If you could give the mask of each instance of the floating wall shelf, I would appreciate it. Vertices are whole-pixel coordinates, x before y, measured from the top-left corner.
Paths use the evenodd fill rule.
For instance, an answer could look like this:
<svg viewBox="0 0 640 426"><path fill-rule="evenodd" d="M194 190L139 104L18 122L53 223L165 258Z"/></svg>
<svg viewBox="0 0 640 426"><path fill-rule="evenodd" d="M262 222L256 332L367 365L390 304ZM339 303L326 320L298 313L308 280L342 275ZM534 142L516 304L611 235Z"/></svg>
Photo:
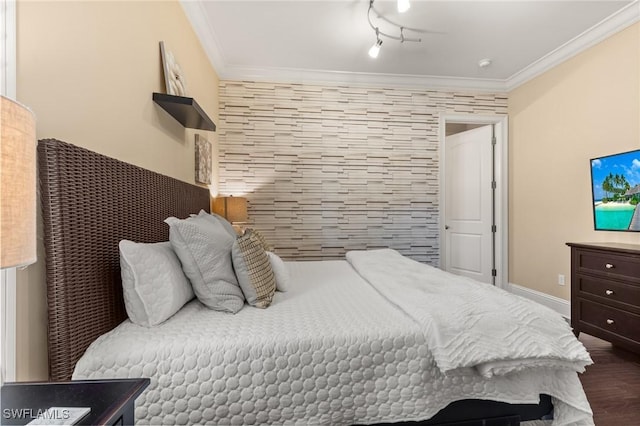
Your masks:
<svg viewBox="0 0 640 426"><path fill-rule="evenodd" d="M153 101L160 106L185 127L190 128L211 131L216 131L216 126L214 123L193 98L153 92Z"/></svg>

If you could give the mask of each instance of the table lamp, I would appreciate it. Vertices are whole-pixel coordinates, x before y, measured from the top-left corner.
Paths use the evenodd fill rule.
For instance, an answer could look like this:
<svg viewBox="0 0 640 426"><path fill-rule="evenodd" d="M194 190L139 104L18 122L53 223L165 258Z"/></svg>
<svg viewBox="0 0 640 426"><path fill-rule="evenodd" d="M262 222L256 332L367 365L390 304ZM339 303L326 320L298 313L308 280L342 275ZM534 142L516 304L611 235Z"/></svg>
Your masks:
<svg viewBox="0 0 640 426"><path fill-rule="evenodd" d="M246 223L248 219L247 206L247 200L243 197L223 196L225 197L216 197L213 203L213 212L227 219L234 227L238 233L242 233L243 229L239 224Z"/></svg>

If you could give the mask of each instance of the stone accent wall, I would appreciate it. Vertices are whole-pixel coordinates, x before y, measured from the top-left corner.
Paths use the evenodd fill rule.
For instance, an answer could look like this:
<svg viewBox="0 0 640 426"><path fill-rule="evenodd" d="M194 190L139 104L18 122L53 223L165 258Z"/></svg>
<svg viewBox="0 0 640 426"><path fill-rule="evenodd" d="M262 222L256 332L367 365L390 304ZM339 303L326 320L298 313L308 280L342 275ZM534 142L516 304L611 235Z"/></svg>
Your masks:
<svg viewBox="0 0 640 426"><path fill-rule="evenodd" d="M221 81L219 93L219 193L223 195L245 195L249 203L250 226L260 230L279 255L286 259L311 260L342 258L347 250L390 247L416 260L436 264L438 260L439 162L439 117L441 113L507 114L507 97L503 94L476 94L430 91L252 82Z"/></svg>

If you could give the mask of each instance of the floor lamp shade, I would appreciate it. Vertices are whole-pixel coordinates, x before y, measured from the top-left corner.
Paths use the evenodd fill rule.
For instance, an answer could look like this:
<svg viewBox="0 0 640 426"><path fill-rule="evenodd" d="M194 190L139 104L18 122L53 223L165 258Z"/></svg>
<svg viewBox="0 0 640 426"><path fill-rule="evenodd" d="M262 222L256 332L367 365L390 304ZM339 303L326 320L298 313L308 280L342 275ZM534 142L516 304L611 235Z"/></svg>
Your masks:
<svg viewBox="0 0 640 426"><path fill-rule="evenodd" d="M0 96L0 113L1 117L0 134L0 268L6 268L24 266L34 263L36 259L36 134L34 114L26 107L10 99Z"/></svg>

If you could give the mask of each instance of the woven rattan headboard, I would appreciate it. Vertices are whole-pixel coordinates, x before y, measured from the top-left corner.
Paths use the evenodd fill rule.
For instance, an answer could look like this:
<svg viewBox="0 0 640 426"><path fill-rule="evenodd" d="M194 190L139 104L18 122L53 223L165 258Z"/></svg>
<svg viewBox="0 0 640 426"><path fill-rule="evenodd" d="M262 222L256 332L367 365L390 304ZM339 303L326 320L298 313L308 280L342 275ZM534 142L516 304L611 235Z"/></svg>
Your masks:
<svg viewBox="0 0 640 426"><path fill-rule="evenodd" d="M126 318L122 295L118 246L120 240L127 239L139 242L156 242L168 240L168 227L163 221L167 216L185 217L202 209L209 211L209 192L207 188L199 187L56 140L39 140L38 153L44 233L48 310L49 368L50 381L70 380L75 365L90 343L100 335L114 328Z"/></svg>

